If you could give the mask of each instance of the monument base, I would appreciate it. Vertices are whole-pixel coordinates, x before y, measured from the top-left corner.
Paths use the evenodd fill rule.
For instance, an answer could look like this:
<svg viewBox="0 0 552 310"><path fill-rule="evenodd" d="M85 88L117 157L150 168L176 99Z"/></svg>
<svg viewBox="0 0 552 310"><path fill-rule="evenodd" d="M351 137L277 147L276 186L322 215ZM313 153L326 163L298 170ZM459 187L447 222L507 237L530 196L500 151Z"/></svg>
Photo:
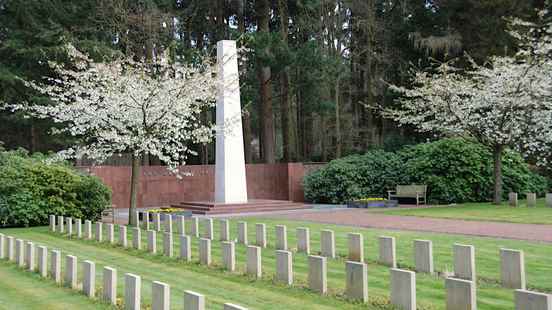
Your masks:
<svg viewBox="0 0 552 310"><path fill-rule="evenodd" d="M190 211L194 214L210 215L221 214L255 212L280 211L289 210L309 209L312 207L302 203L298 203L290 201L282 200L251 199L245 203L233 203L229 204L219 203L212 201L202 201L182 202L177 205L172 205L173 208L180 208L186 211Z"/></svg>

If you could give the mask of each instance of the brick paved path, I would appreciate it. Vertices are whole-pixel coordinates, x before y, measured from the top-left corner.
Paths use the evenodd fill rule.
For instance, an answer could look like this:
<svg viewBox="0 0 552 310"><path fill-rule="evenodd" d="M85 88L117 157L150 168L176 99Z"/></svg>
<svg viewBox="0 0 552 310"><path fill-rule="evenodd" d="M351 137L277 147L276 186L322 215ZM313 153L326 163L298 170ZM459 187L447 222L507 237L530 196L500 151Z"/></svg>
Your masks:
<svg viewBox="0 0 552 310"><path fill-rule="evenodd" d="M274 217L323 223L364 227L383 229L421 231L429 232L459 234L536 241L548 242L552 243L552 225L524 224L460 220L429 218L406 216L401 216L385 215L358 209L334 209L336 210L315 211L299 211L291 213L265 215L268 217Z"/></svg>

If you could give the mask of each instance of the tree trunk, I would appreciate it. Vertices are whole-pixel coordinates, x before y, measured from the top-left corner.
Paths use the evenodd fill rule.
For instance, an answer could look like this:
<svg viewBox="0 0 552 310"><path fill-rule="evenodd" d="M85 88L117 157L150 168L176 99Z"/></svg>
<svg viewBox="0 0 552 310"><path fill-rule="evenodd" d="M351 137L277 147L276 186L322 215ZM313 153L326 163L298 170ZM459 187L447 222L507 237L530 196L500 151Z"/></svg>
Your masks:
<svg viewBox="0 0 552 310"><path fill-rule="evenodd" d="M201 51L205 50L204 49L204 33L202 32L198 32L197 35L197 41L196 45L198 50Z"/></svg>
<svg viewBox="0 0 552 310"><path fill-rule="evenodd" d="M271 67L259 63L257 72L260 84L261 114L261 126L262 137L261 141L263 158L266 163L275 163L275 148L274 123L272 102ZM270 32L269 22L270 16L270 1L266 0L258 0L255 2L256 8L258 32L265 33Z"/></svg>
<svg viewBox="0 0 552 310"><path fill-rule="evenodd" d="M141 169L141 156L133 154L132 157L131 180L130 202L129 213L129 225L135 226L136 222L137 194L138 194L140 177Z"/></svg>
<svg viewBox="0 0 552 310"><path fill-rule="evenodd" d="M297 160L303 162L305 158L304 149L304 143L305 139L304 130L304 112L303 107L301 87L296 87L295 93L296 107L297 130L296 141L296 148ZM296 67L295 74L295 78L298 79L301 75L300 69Z"/></svg>
<svg viewBox="0 0 552 310"><path fill-rule="evenodd" d="M291 149L292 151L290 120L289 122L290 114L289 86L289 72L288 68L284 68L280 74L281 100L281 123L283 147L283 162L290 162L292 158ZM288 39L289 17L287 4L287 0L278 0L278 7L280 18L280 32L282 41L287 45Z"/></svg>
<svg viewBox="0 0 552 310"><path fill-rule="evenodd" d="M261 106L262 128L262 152L265 163L275 163L275 148L274 125L274 121L272 105L271 88L271 71L270 67L261 67L258 73L261 85L260 89L261 95Z"/></svg>
<svg viewBox="0 0 552 310"><path fill-rule="evenodd" d="M33 121L31 121L30 133L31 137L30 146L30 152L33 153L38 151L38 134L34 119Z"/></svg>
<svg viewBox="0 0 552 310"><path fill-rule="evenodd" d="M326 117L323 113L320 117L320 133L319 137L321 142L321 152L322 162L328 162L327 143L326 120Z"/></svg>
<svg viewBox="0 0 552 310"><path fill-rule="evenodd" d="M340 117L341 119L340 110L340 79L338 76L335 86L335 123L336 129L335 127L336 133L335 131L336 137L336 152L335 157L339 159L342 155L342 145L341 128Z"/></svg>
<svg viewBox="0 0 552 310"><path fill-rule="evenodd" d="M497 206L501 203L502 199L502 156L504 145L495 145L493 150L494 160L494 202Z"/></svg>
<svg viewBox="0 0 552 310"><path fill-rule="evenodd" d="M305 113L303 119L304 125L304 132L303 149L304 159L308 161L312 161L314 157L316 149L315 147L316 141L314 135L314 123L315 115L314 111L309 113Z"/></svg>
<svg viewBox="0 0 552 310"><path fill-rule="evenodd" d="M180 26L180 31L182 32L181 36L183 44L186 50L191 48L192 35L191 34L191 24L189 20L188 19L185 23L184 32L183 30Z"/></svg>
<svg viewBox="0 0 552 310"><path fill-rule="evenodd" d="M215 24L216 29L215 34L215 42L226 39L226 26L224 21L225 17L225 1L215 1L215 9L214 7L216 19Z"/></svg>
<svg viewBox="0 0 552 310"><path fill-rule="evenodd" d="M149 153L145 152L142 155L142 165L145 166L149 166L150 164L150 158Z"/></svg>
<svg viewBox="0 0 552 310"><path fill-rule="evenodd" d="M209 162L209 144L201 144L200 149L200 160L202 165L207 165ZM210 111L208 110L206 111L202 111L200 115L201 120L203 124L205 124L209 123L209 115Z"/></svg>
<svg viewBox="0 0 552 310"><path fill-rule="evenodd" d="M358 105L359 111L360 144L359 148L364 149L378 142L376 131L377 126L373 112L365 107L375 105L375 81L377 81L375 64L376 34L377 26L375 14L376 10L375 0L365 0L364 5L365 9L359 17L362 22L358 22L359 32L359 48L363 51L362 56L359 56L359 74L360 80L359 89L363 90L359 93L358 102L365 103Z"/></svg>
<svg viewBox="0 0 552 310"><path fill-rule="evenodd" d="M281 84L281 120L283 148L283 161L287 162L291 161L292 157L291 153L290 134L290 127L289 116L290 112L289 95L289 75L287 69L284 69L281 74L280 78Z"/></svg>
<svg viewBox="0 0 552 310"><path fill-rule="evenodd" d="M243 122L243 130L244 144L245 162L248 163L252 163L253 159L252 142L251 119L251 117L249 111L245 111L242 118Z"/></svg>
<svg viewBox="0 0 552 310"><path fill-rule="evenodd" d="M245 160L247 164L252 162L252 145L251 147L253 136L252 138L251 122L250 107L243 107L244 111L242 116L244 145ZM245 5L243 0L238 2L238 9L237 7L238 14L238 31L241 35L245 35L246 31L245 24Z"/></svg>

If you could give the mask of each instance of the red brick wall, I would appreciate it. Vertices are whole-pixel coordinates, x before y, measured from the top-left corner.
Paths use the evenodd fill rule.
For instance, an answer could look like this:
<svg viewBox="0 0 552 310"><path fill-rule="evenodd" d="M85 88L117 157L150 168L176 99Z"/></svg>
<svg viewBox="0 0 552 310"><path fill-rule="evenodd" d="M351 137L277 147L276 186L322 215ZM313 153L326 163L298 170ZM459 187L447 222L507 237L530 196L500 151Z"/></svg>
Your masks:
<svg viewBox="0 0 552 310"><path fill-rule="evenodd" d="M188 165L181 168L182 174L187 175L180 179L171 174L162 166L142 166L140 185L138 196L138 207L146 207L176 204L182 201L208 201L214 199L214 165ZM305 166L301 163L290 163L288 164L246 164L246 169L248 196L251 199L261 199L290 200L303 203L304 199L302 180L305 173ZM95 166L81 168L86 171L97 176L113 190L113 206L117 208L128 208L130 191L130 166Z"/></svg>

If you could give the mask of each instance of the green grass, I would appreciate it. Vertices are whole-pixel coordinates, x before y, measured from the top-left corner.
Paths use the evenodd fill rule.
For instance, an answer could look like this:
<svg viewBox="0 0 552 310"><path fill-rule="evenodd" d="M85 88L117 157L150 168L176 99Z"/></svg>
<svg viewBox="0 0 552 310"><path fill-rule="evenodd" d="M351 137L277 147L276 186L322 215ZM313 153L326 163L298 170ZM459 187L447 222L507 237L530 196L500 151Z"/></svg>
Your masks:
<svg viewBox="0 0 552 310"><path fill-rule="evenodd" d="M374 210L374 212L391 215L413 216L424 217L468 220L479 221L490 221L516 223L535 224L552 224L552 209L545 206L544 199L538 199L536 207L528 208L524 201L520 201L519 207L515 208L509 206L505 203L498 206L491 203L470 203L447 206L440 206L431 208L384 210Z"/></svg>
<svg viewBox="0 0 552 310"><path fill-rule="evenodd" d="M52 248L61 249L65 254L76 254L81 262L86 259L96 262L98 277L97 283L101 285L101 266L112 266L119 270L119 295L123 292L123 274L130 271L143 277L143 301L146 305L151 302L151 281L162 281L171 285L173 308L182 308L182 295L184 290L192 290L206 295L208 309L221 309L223 303L230 302L242 305L251 309L388 309L389 285L389 269L377 263L377 236L389 235L397 237L397 251L399 268L410 268L414 265L412 243L414 239L433 239L435 267L439 272L452 271L452 243L457 242L475 245L478 280L478 308L483 309L513 309L513 291L498 287L499 267L498 249L504 247L525 250L528 287L539 291L552 292L552 245L509 240L422 233L386 231L262 218L244 218L249 224L249 241L254 240L254 223L266 222L269 239L269 248L263 250L263 280L256 281L244 275L245 246L236 245L237 272L231 273L220 270L221 252L219 242L214 241L212 245L214 266L209 268L193 263L188 263L131 249L123 249L103 243L99 244L93 241L71 240L56 234L49 233L45 227L26 229L4 229L2 233L34 241ZM294 253L293 263L295 282L291 288L272 282L275 269L274 247L274 228L275 224L285 224L288 228L288 243L291 248L296 248L295 228L302 226L311 228L311 250L316 253L319 249L320 230L326 228L333 229L336 234L338 259L328 261L328 286L330 294L324 297L305 289L307 277L307 255ZM345 272L344 266L347 243L346 236L347 232L360 232L364 235L366 261L368 265L368 274L370 302L368 306L344 300ZM420 309L443 309L445 297L444 279L438 275L417 274L417 296ZM193 260L197 261L197 240L193 240ZM237 236L236 219L232 219L232 236ZM0 289L0 300L6 300L4 291ZM158 252L162 249L161 237L158 237ZM215 236L218 237L218 223L215 219ZM175 253L179 252L179 244L175 243ZM143 248L147 236L143 233Z"/></svg>
<svg viewBox="0 0 552 310"><path fill-rule="evenodd" d="M61 287L57 285L52 281L40 278L38 274L24 271L11 264L4 260L0 261L0 309L13 309L24 310L31 309L46 310L69 309L115 309L103 303L96 302L87 298L83 295L70 289Z"/></svg>

